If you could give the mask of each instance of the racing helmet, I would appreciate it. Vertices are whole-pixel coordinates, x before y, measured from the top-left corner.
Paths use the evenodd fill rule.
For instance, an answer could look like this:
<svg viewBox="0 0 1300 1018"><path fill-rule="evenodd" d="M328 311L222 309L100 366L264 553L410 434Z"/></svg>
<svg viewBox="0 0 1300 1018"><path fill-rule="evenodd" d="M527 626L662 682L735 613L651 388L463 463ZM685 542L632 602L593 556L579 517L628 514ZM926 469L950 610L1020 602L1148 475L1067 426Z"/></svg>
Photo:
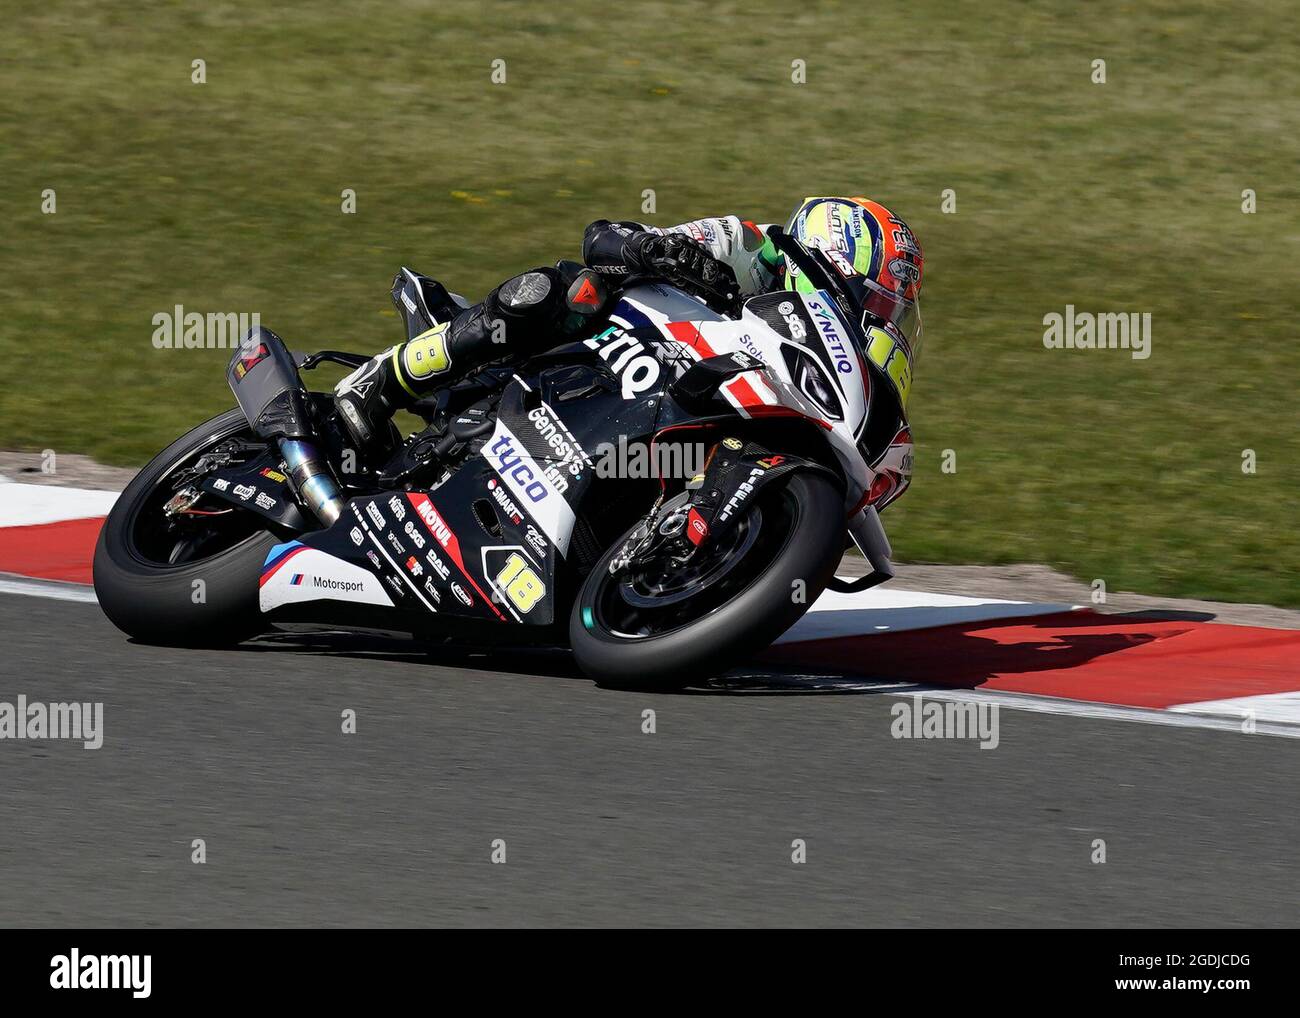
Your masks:
<svg viewBox="0 0 1300 1018"><path fill-rule="evenodd" d="M915 355L919 352L922 331L919 300L923 271L923 253L909 226L884 206L864 197L807 197L795 211L785 230L807 248L826 251L863 311L865 323L889 323L903 334ZM816 288L787 256L784 288L809 293Z"/></svg>

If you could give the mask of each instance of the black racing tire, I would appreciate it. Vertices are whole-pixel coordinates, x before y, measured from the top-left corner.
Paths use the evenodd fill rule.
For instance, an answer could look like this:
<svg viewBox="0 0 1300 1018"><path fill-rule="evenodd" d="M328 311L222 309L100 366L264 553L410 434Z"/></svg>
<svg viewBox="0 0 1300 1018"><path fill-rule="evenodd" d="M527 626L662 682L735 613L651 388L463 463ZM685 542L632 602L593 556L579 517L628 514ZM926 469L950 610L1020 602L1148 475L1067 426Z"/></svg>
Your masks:
<svg viewBox="0 0 1300 1018"><path fill-rule="evenodd" d="M197 427L164 449L132 480L115 503L101 531L93 560L93 583L100 606L115 626L140 642L169 646L208 647L230 645L269 629L260 612L258 598L260 569L277 538L262 528L214 555L174 566L154 560L142 553L136 539L137 527L149 525L140 519L157 487L183 463L248 426L242 412L236 408ZM196 580L203 582L203 599L196 599Z"/></svg>
<svg viewBox="0 0 1300 1018"><path fill-rule="evenodd" d="M627 536L614 543L593 568L580 589L570 618L570 643L580 669L604 687L664 691L695 684L758 653L794 624L823 591L842 557L845 529L842 491L827 477L819 473L796 471L773 483L749 512L773 514L778 499L785 513L796 513L782 542L769 563L728 601L683 626L661 634L632 637L612 633L596 608L607 587L609 563ZM792 596L799 579L804 582L803 599ZM590 624L584 623L584 609L591 610Z"/></svg>

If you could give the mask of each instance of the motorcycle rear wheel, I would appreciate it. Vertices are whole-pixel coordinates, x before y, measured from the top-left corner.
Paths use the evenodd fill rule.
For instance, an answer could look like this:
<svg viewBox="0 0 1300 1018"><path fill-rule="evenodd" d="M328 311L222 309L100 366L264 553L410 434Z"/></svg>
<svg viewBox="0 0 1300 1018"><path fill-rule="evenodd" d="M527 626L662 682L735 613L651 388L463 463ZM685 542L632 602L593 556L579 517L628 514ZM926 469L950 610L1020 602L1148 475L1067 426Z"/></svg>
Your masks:
<svg viewBox="0 0 1300 1018"><path fill-rule="evenodd" d="M593 568L580 589L570 619L570 643L581 671L608 687L653 690L676 689L699 682L759 652L795 623L822 592L842 557L845 530L842 494L828 477L797 470L767 489L740 521L719 551L724 558L717 563L702 562L690 579L699 593L682 596L691 587L669 590L662 584L640 590L624 571L611 575L609 565L633 531L614 543ZM653 607L655 592L662 592L663 608Z"/></svg>
<svg viewBox="0 0 1300 1018"><path fill-rule="evenodd" d="M211 527L201 518L183 533L174 533L160 507L173 492L170 482L177 473L228 438L252 436L242 412L236 408L193 429L157 455L122 492L101 530L93 562L93 583L101 608L117 628L141 642L169 646L209 647L234 644L269 628L263 623L258 603L258 581L265 558L278 539L262 527L257 516L238 510L211 518Z"/></svg>

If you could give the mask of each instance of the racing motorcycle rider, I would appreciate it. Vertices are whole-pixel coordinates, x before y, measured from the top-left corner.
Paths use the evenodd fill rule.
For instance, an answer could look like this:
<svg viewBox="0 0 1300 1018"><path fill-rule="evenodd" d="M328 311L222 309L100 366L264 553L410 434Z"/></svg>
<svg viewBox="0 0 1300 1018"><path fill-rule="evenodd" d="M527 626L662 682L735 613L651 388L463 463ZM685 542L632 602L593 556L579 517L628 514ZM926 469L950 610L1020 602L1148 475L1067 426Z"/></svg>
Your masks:
<svg viewBox="0 0 1300 1018"><path fill-rule="evenodd" d="M475 304L426 331L379 354L337 383L335 405L358 450L369 451L388 444L393 413L490 362L524 353L534 354L581 337L615 304L621 280L662 278L687 290L732 300L780 289L810 291L814 287L776 249L763 226L728 215L660 229L633 222L595 221L585 231L583 254L586 268L571 261L534 269L508 279ZM922 279L923 252L907 224L880 204L862 197L809 197L796 209L786 229L808 248L822 248L849 282L863 309L878 324L892 324L914 345L920 338L919 298ZM399 273L392 297L397 304L407 279Z"/></svg>

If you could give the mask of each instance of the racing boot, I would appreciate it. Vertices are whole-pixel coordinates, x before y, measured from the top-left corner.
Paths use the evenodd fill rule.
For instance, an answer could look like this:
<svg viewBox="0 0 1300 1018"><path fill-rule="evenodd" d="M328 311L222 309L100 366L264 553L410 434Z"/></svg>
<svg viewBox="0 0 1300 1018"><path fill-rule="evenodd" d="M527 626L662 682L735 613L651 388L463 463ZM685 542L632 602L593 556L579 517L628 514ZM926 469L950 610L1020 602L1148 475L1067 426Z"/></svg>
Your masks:
<svg viewBox="0 0 1300 1018"><path fill-rule="evenodd" d="M609 292L598 274L569 261L554 268L539 268L514 277L497 287L480 303L463 310L450 323L441 323L378 355L340 381L335 389L335 406L354 443L369 458L391 449L395 441L391 419L396 411L410 407L417 400L495 360L548 348L577 336L607 308Z"/></svg>
<svg viewBox="0 0 1300 1018"><path fill-rule="evenodd" d="M340 418L356 449L366 459L377 459L394 447L397 437L391 420L396 411L410 407L418 398L417 392L403 376L402 361L405 348L415 342L414 338L406 344L400 344L378 354L343 378L334 389L334 402ZM445 323L434 328L444 334L448 327ZM429 332L417 339L433 338Z"/></svg>

